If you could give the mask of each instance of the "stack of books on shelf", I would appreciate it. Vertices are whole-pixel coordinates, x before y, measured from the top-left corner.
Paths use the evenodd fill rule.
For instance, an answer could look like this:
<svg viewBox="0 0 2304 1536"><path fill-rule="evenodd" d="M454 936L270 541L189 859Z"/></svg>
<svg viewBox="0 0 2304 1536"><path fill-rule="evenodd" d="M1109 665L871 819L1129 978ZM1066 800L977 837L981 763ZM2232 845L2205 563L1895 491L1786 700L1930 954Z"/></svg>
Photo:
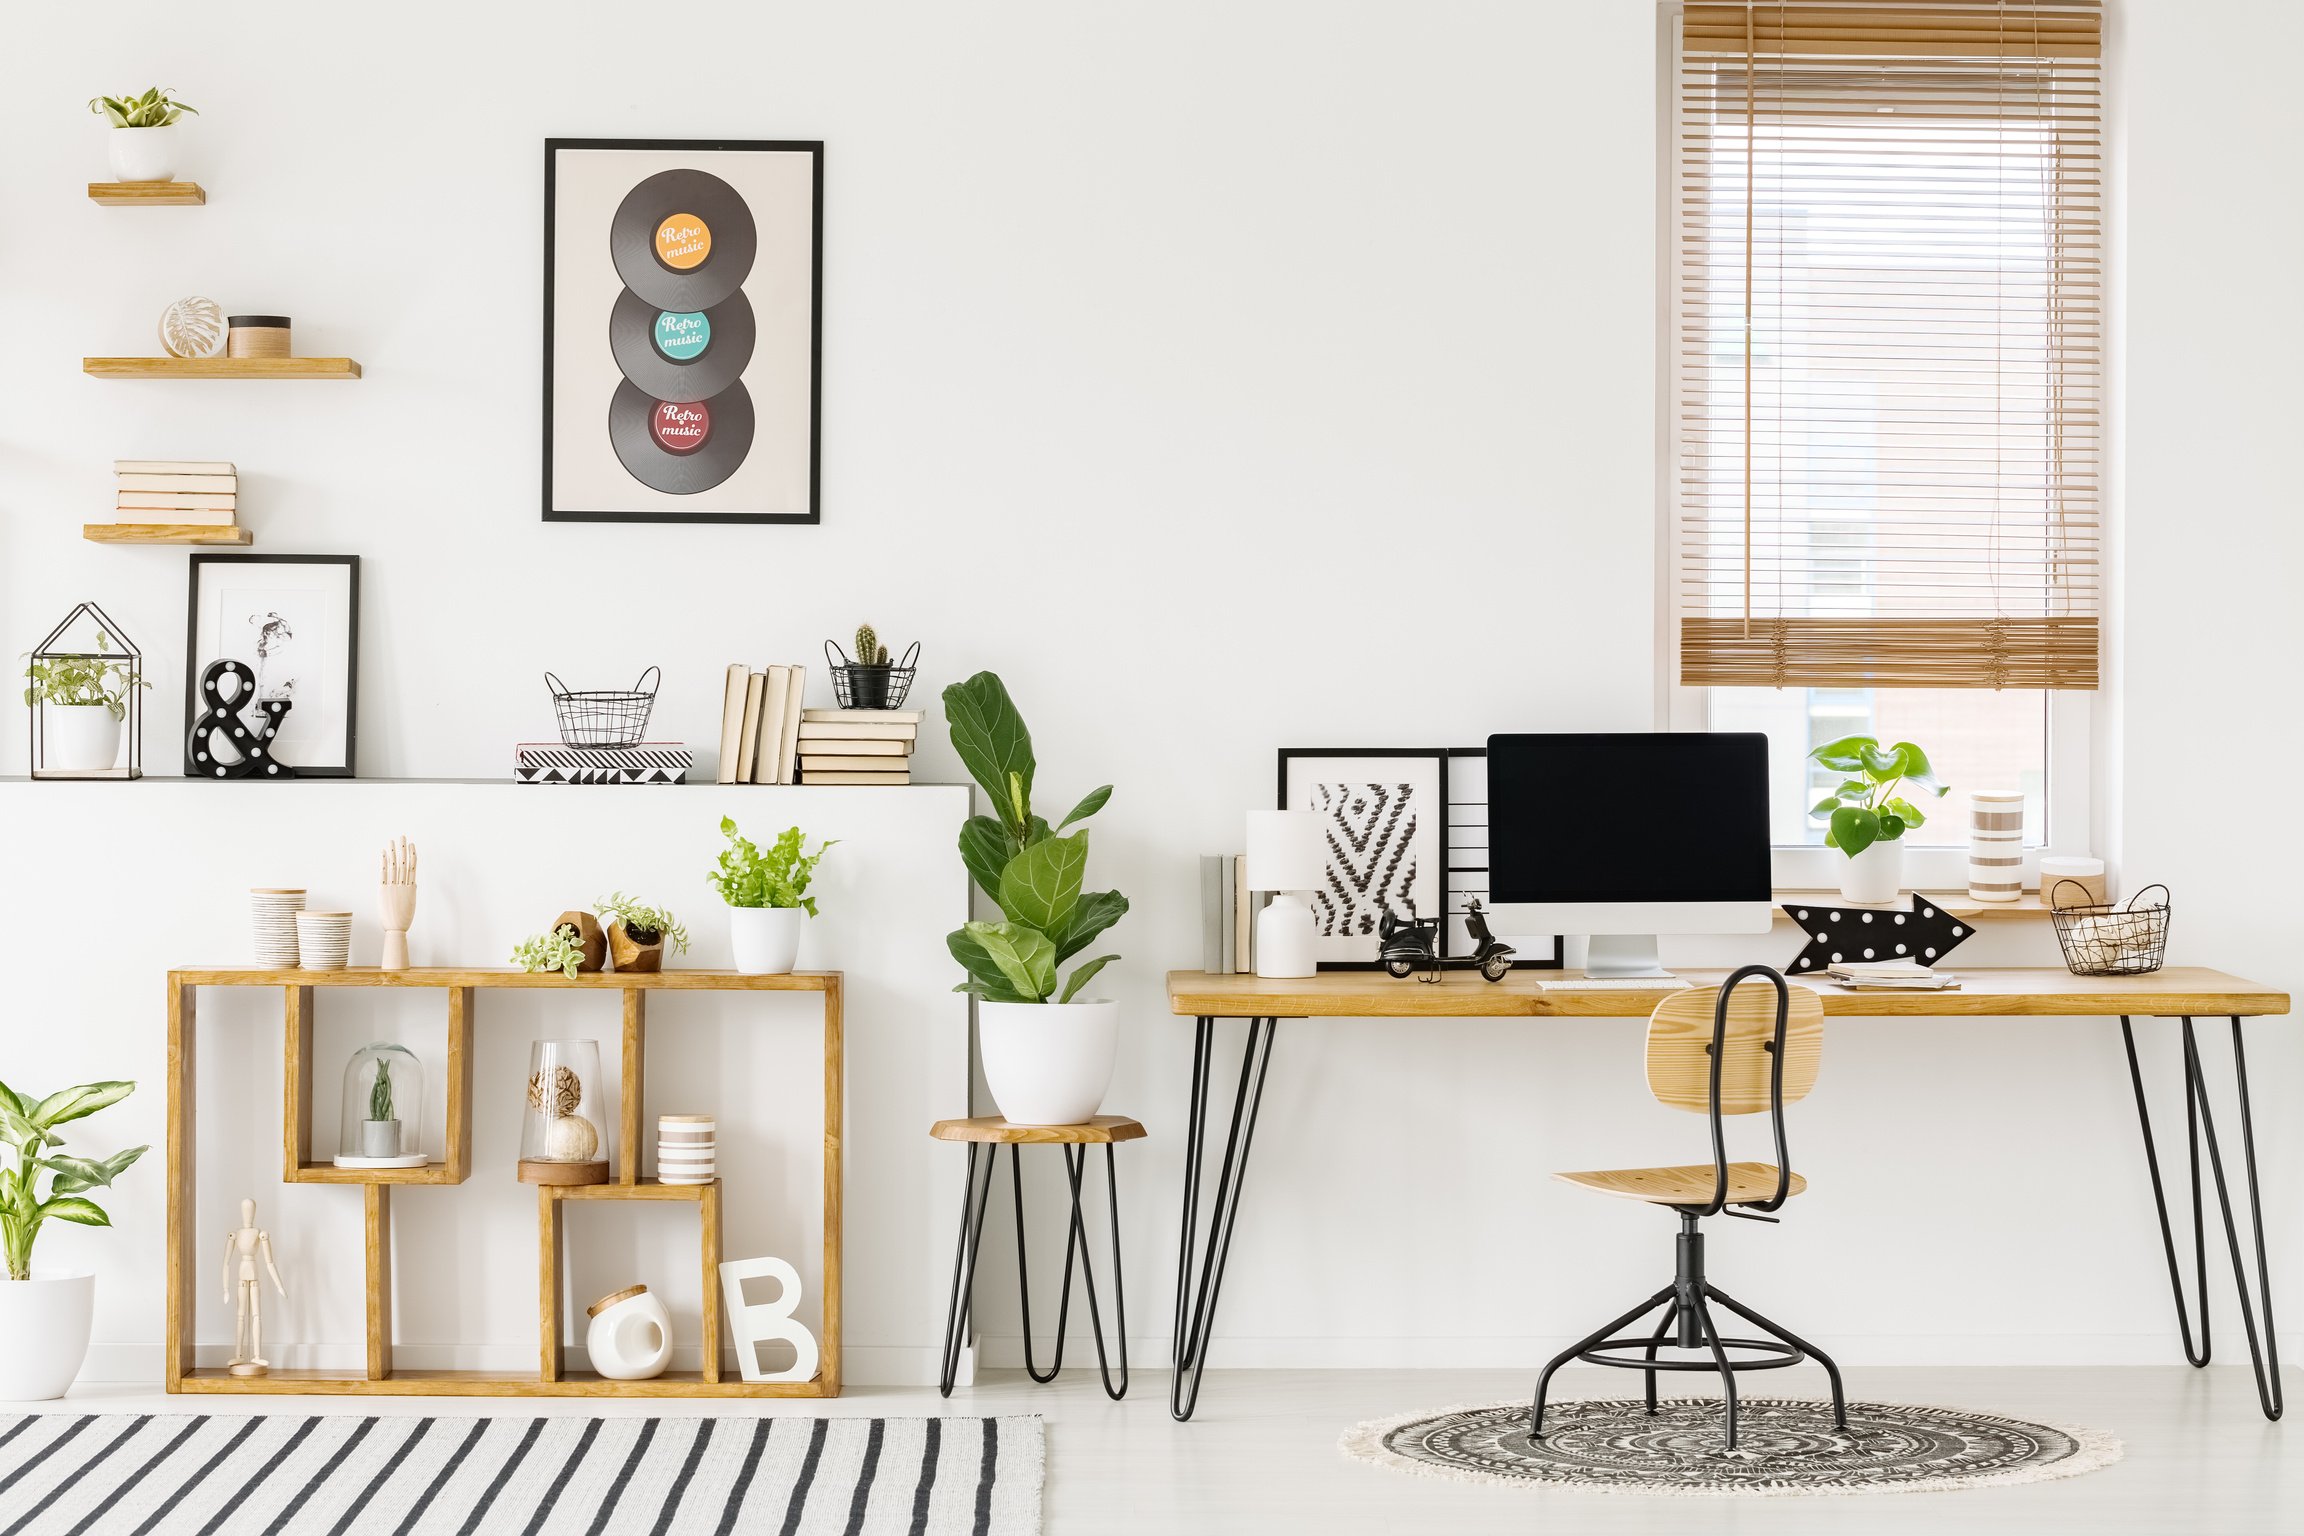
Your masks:
<svg viewBox="0 0 2304 1536"><path fill-rule="evenodd" d="M795 784L805 676L805 665L771 665L757 672L740 662L730 664L726 672L723 721L716 783Z"/></svg>
<svg viewBox="0 0 2304 1536"><path fill-rule="evenodd" d="M802 711L798 724L798 744L801 781L809 784L902 785L910 782L909 764L923 712L916 710L878 709L810 709Z"/></svg>
<svg viewBox="0 0 2304 1536"><path fill-rule="evenodd" d="M233 463L217 461L157 461L115 460L116 483L114 525L236 527L236 473Z"/></svg>
<svg viewBox="0 0 2304 1536"><path fill-rule="evenodd" d="M1203 855L1201 860L1203 921L1203 972L1210 974L1254 974L1254 936L1255 913L1270 900L1270 893L1250 892L1245 885L1244 859L1237 855Z"/></svg>

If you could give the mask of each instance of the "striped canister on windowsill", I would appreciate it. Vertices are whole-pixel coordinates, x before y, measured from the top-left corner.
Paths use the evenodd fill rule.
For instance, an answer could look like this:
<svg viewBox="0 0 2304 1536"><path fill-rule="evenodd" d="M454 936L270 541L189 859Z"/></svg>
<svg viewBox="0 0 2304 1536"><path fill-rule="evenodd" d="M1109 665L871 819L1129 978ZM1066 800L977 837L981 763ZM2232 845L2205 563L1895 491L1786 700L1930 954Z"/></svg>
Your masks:
<svg viewBox="0 0 2304 1536"><path fill-rule="evenodd" d="M1969 792L1970 817L1969 896L1983 902L2015 902L2022 896L2024 845L2024 793L2019 790L1977 790Z"/></svg>
<svg viewBox="0 0 2304 1536"><path fill-rule="evenodd" d="M664 1115L659 1117L659 1129L657 1163L659 1181L665 1184L704 1184L716 1179L716 1117L707 1115Z"/></svg>

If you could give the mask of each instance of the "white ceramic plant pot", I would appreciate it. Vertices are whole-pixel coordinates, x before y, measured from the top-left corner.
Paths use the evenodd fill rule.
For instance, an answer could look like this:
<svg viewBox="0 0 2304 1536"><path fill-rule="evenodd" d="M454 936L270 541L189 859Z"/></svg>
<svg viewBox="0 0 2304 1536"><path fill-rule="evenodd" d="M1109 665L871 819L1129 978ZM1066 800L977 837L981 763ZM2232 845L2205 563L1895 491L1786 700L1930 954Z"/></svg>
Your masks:
<svg viewBox="0 0 2304 1536"><path fill-rule="evenodd" d="M730 931L735 969L741 974L784 974L794 970L806 912L800 908L733 908L729 909Z"/></svg>
<svg viewBox="0 0 2304 1536"><path fill-rule="evenodd" d="M370 1159L388 1159L401 1157L401 1122L397 1119L380 1121L370 1120L362 1122L362 1157Z"/></svg>
<svg viewBox="0 0 2304 1536"><path fill-rule="evenodd" d="M171 126L137 128L115 127L108 132L108 155L115 180L125 182L165 182L174 180L178 153L177 127Z"/></svg>
<svg viewBox="0 0 2304 1536"><path fill-rule="evenodd" d="M44 746L41 765L44 769L74 772L93 772L111 769L118 759L123 722L104 704L50 704L43 706L41 726Z"/></svg>
<svg viewBox="0 0 2304 1536"><path fill-rule="evenodd" d="M0 1280L0 1401L48 1400L64 1396L81 1368L91 1336L94 1280L92 1274L37 1275L26 1281Z"/></svg>
<svg viewBox="0 0 2304 1536"><path fill-rule="evenodd" d="M1117 1001L1036 1004L987 1001L978 1002L979 1047L986 1081L1003 1116L1014 1125L1073 1125L1087 1121L1099 1111L1115 1066L1119 1019Z"/></svg>
<svg viewBox="0 0 2304 1536"><path fill-rule="evenodd" d="M1857 855L1844 859L1841 865L1840 886L1843 899L1852 903L1883 903L1893 901L1900 892L1903 882L1903 844L1901 838L1874 842Z"/></svg>

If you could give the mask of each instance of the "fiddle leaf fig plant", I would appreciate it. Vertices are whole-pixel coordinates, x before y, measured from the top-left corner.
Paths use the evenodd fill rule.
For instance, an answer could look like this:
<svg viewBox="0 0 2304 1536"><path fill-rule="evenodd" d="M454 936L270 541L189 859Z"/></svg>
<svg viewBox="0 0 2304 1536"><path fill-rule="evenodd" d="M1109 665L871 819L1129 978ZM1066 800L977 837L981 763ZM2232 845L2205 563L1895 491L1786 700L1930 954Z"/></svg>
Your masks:
<svg viewBox="0 0 2304 1536"><path fill-rule="evenodd" d="M1926 753L1915 743L1901 742L1884 748L1874 736L1856 735L1823 744L1807 754L1812 761L1843 776L1843 782L1811 808L1810 815L1829 819L1825 843L1853 858L1875 843L1892 842L1925 823L1926 817L1912 796L1944 796L1948 787L1937 780Z"/></svg>
<svg viewBox="0 0 2304 1536"><path fill-rule="evenodd" d="M41 1226L49 1218L98 1227L111 1225L107 1213L81 1192L107 1187L149 1149L143 1145L99 1159L48 1152L64 1144L54 1127L93 1114L128 1096L136 1085L129 1081L105 1081L80 1085L34 1100L0 1083L0 1142L13 1154L0 1168L0 1247L4 1247L9 1280L22 1281L30 1279L30 1255ZM37 1186L40 1174L48 1174L49 1186L44 1196Z"/></svg>
<svg viewBox="0 0 2304 1536"><path fill-rule="evenodd" d="M1090 791L1053 827L1031 808L1036 765L1029 732L999 676L983 672L944 689L943 698L954 749L993 805L995 814L971 816L959 831L958 850L974 882L1000 907L1002 922L971 921L948 936L948 948L968 976L956 989L993 1002L1070 1003L1115 955L1103 955L1076 966L1059 990L1059 969L1129 911L1126 897L1115 891L1084 891L1089 839L1087 829L1064 834L1102 809L1113 791L1109 784Z"/></svg>

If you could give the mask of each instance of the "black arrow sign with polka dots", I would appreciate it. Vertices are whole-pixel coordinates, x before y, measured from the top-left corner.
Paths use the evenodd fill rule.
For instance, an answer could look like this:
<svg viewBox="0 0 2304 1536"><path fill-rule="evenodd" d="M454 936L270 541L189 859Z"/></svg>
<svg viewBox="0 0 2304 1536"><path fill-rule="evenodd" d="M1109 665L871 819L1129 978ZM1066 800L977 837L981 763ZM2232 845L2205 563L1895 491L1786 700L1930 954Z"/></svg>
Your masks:
<svg viewBox="0 0 2304 1536"><path fill-rule="evenodd" d="M1816 973L1836 964L1912 960L1931 967L1974 932L1971 922L1950 916L1932 899L1914 894L1908 911L1809 903L1782 906L1807 937L1807 945L1786 969L1789 975Z"/></svg>

